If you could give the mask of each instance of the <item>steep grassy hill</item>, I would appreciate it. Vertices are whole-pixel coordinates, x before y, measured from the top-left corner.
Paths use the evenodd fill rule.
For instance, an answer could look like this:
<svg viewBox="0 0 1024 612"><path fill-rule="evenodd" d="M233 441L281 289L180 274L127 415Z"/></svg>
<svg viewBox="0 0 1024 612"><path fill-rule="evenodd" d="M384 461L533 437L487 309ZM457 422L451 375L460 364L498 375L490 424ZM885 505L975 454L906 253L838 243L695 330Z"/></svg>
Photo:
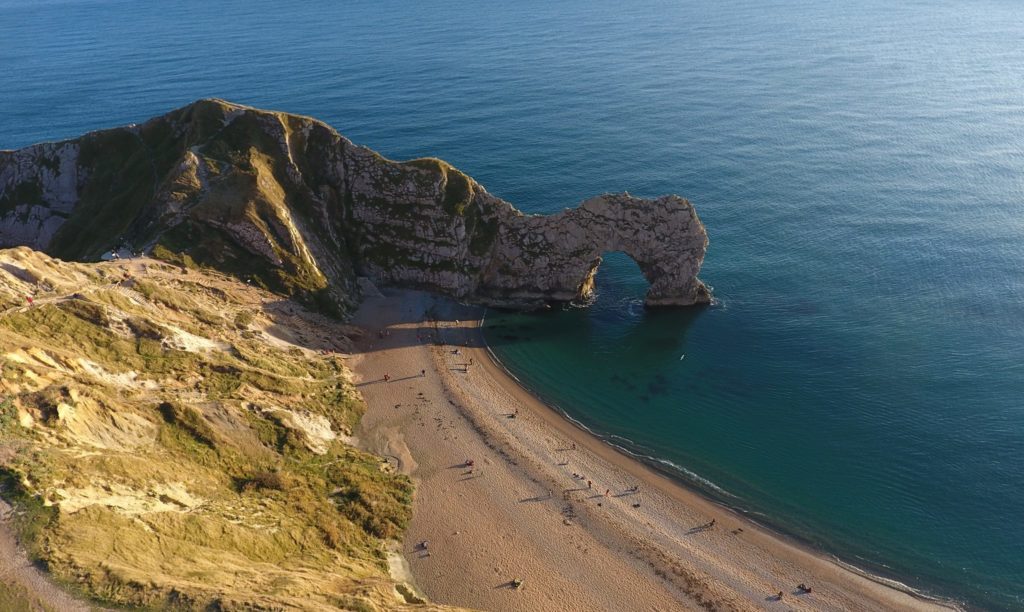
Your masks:
<svg viewBox="0 0 1024 612"><path fill-rule="evenodd" d="M343 361L351 329L271 293L223 275L192 270L151 259L88 264L65 263L24 247L0 252L0 494L16 505L15 523L26 547L59 580L84 596L109 604L176 609L435 609L388 576L388 542L400 533L410 516L412 488L406 477L392 473L381 459L353 448L345 441L364 408Z"/></svg>

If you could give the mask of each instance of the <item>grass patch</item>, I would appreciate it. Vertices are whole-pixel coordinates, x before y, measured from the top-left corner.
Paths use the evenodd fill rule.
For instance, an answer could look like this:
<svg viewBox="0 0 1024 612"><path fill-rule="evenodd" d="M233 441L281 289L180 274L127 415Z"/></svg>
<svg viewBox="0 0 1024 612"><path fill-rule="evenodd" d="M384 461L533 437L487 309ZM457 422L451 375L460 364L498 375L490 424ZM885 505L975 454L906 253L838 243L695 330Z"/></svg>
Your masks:
<svg viewBox="0 0 1024 612"><path fill-rule="evenodd" d="M195 441L212 449L217 447L218 436L198 411L190 406L182 406L163 401L157 408L166 423L177 427L184 431Z"/></svg>
<svg viewBox="0 0 1024 612"><path fill-rule="evenodd" d="M0 465L0 496L14 507L15 513L12 522L20 540L33 560L45 560L46 533L57 517L56 507L46 506L42 497L34 493L24 484L25 476L14 468Z"/></svg>
<svg viewBox="0 0 1024 612"><path fill-rule="evenodd" d="M236 314L234 318L234 324L237 329L246 329L251 325L255 318L255 316L251 311L245 310L247 311L241 311Z"/></svg>
<svg viewBox="0 0 1024 612"><path fill-rule="evenodd" d="M28 180L19 183L12 189L6 191L0 199L0 218L12 212L19 206L24 204L45 206L42 189L39 183L33 180Z"/></svg>

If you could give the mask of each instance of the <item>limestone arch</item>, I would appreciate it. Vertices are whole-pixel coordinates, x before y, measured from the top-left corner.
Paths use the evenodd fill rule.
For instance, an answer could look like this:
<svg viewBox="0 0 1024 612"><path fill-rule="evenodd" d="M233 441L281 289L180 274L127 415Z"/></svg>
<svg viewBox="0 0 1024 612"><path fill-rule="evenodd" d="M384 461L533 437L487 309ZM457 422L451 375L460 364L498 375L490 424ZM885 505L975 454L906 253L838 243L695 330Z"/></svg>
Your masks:
<svg viewBox="0 0 1024 612"><path fill-rule="evenodd" d="M589 262L577 287L576 296L573 301L574 303L589 304L594 302L597 297L597 276L601 266L605 264L609 255L620 255L630 260L634 265L640 276L645 281L644 298L648 296L651 290L652 282L649 271L653 268L649 265L645 267L636 257L625 249L618 249L610 248L602 250Z"/></svg>

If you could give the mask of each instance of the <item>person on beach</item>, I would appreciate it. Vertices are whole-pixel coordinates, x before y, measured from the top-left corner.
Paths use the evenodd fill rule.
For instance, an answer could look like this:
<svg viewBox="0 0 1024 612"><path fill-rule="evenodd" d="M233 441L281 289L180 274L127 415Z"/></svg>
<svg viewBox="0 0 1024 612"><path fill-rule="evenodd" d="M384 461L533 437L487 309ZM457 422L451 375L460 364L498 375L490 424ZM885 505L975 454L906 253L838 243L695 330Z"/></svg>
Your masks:
<svg viewBox="0 0 1024 612"><path fill-rule="evenodd" d="M605 496L605 497L609 497L610 495L610 489L606 489Z"/></svg>
<svg viewBox="0 0 1024 612"><path fill-rule="evenodd" d="M383 377L383 379L385 382L389 382L390 381L390 377L389 374L385 373Z"/></svg>
<svg viewBox="0 0 1024 612"><path fill-rule="evenodd" d="M588 489L592 489L592 481L590 480L587 481L588 487Z"/></svg>
<svg viewBox="0 0 1024 612"><path fill-rule="evenodd" d="M425 369L421 369L421 377L425 377L425 373L426 375Z"/></svg>

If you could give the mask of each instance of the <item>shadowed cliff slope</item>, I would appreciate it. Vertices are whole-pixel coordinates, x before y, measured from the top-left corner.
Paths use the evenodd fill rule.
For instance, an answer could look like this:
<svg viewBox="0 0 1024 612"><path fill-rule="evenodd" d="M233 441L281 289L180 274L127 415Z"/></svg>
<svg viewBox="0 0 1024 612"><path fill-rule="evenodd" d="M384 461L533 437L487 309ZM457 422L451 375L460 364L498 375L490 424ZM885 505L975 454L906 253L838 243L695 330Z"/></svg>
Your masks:
<svg viewBox="0 0 1024 612"><path fill-rule="evenodd" d="M359 299L355 276L365 274L379 281L436 290L464 300L516 308L534 308L550 302L589 298L594 274L604 252L621 249L636 260L651 286L647 302L652 305L689 305L709 302L708 289L696 278L708 243L705 231L689 202L673 195L647 201L624 194L595 197L578 208L547 216L525 215L443 161L429 158L397 163L348 141L327 125L310 118L249 108L218 100L202 100L141 124L90 133L77 139L0 152L0 247L26 245L65 259L94 260L114 248L151 249L157 257L214 267L344 316Z"/></svg>

